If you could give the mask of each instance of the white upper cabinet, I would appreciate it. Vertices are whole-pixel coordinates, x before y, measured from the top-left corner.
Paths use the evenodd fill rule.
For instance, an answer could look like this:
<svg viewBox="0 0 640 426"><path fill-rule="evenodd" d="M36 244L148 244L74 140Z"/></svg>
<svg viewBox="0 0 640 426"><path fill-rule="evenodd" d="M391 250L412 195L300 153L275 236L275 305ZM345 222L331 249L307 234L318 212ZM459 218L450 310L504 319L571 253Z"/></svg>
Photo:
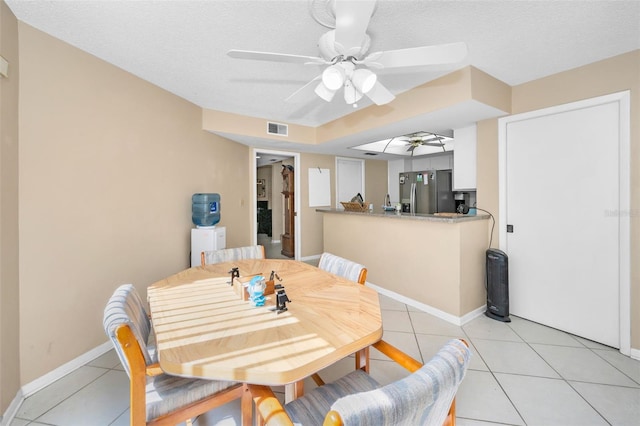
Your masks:
<svg viewBox="0 0 640 426"><path fill-rule="evenodd" d="M439 170L443 170L452 169L453 155L450 151L446 154L431 157L431 166L429 169Z"/></svg>
<svg viewBox="0 0 640 426"><path fill-rule="evenodd" d="M454 129L454 145L453 168L453 190L468 190L476 188L476 148L477 132L476 123L471 126L458 129Z"/></svg>
<svg viewBox="0 0 640 426"><path fill-rule="evenodd" d="M453 160L452 159L453 155L451 151L439 154L435 154L414 158L412 161L410 169L406 169L403 171L411 171L434 170L441 170L452 169L453 165Z"/></svg>

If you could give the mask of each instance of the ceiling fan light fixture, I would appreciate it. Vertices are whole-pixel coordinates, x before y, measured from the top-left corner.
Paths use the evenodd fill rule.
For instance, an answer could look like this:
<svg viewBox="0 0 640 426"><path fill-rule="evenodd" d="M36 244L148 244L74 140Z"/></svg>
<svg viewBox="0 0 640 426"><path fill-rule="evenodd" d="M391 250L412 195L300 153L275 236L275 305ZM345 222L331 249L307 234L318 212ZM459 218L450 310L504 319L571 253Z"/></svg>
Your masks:
<svg viewBox="0 0 640 426"><path fill-rule="evenodd" d="M354 85L359 92L363 94L369 93L375 85L377 81L377 76L371 71L367 69L358 69L353 72L352 81Z"/></svg>
<svg viewBox="0 0 640 426"><path fill-rule="evenodd" d="M329 90L337 90L342 87L345 81L345 69L338 64L329 67L324 70L322 74L322 81L325 87Z"/></svg>
<svg viewBox="0 0 640 426"><path fill-rule="evenodd" d="M346 103L350 105L354 104L354 107L358 107L355 104L357 102L363 97L363 93L359 91L351 81L347 80L344 84L344 98Z"/></svg>
<svg viewBox="0 0 640 426"><path fill-rule="evenodd" d="M321 98L327 102L331 102L337 91L338 90L331 90L327 88L325 84L321 81L316 87L315 89L315 93Z"/></svg>

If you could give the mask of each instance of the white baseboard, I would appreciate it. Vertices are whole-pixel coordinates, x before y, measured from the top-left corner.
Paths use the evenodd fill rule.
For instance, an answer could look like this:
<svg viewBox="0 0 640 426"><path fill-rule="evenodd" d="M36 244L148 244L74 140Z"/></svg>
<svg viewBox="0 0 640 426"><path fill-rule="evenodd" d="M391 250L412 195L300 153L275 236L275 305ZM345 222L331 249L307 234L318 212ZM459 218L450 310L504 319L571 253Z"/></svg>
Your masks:
<svg viewBox="0 0 640 426"><path fill-rule="evenodd" d="M95 348L66 363L31 382L26 384L22 388L22 392L25 398L29 396L84 365L107 352L113 348L112 342L108 341Z"/></svg>
<svg viewBox="0 0 640 426"><path fill-rule="evenodd" d="M461 317L456 316L443 311L426 304L417 301L381 287L367 281L366 285L372 288L381 294L430 314L455 325L461 326L481 315L485 311L485 306L481 306L466 314Z"/></svg>
<svg viewBox="0 0 640 426"><path fill-rule="evenodd" d="M21 389L19 389L16 395L12 401L3 415L0 424L2 426L8 426L12 422L16 415L21 404L25 397L24 396Z"/></svg>
<svg viewBox="0 0 640 426"><path fill-rule="evenodd" d="M298 260L305 262L308 261L320 259L321 255L313 255L311 256L302 257Z"/></svg>
<svg viewBox="0 0 640 426"><path fill-rule="evenodd" d="M18 391L15 397L3 415L0 425L4 426L9 424L16 414L23 400L28 397L59 379L79 368L108 351L113 348L112 342L108 341L104 343L38 378L31 382L24 385Z"/></svg>
<svg viewBox="0 0 640 426"><path fill-rule="evenodd" d="M459 325L463 325L484 314L486 310L486 305L483 305L470 312L466 314L461 317L461 324Z"/></svg>
<svg viewBox="0 0 640 426"><path fill-rule="evenodd" d="M455 325L461 326L482 315L486 311L486 306L479 307L461 317L455 316L428 305L422 303L401 295L392 291L383 288L366 281L366 285L377 291L379 293L428 313ZM640 349L631 348L629 356L633 359L640 360Z"/></svg>

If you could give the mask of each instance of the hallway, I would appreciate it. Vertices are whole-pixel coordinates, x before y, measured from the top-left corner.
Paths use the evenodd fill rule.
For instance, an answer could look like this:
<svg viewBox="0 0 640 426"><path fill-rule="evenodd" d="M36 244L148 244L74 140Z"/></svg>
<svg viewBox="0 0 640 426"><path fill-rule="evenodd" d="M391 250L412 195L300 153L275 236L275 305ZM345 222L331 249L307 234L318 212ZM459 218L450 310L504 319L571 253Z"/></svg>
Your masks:
<svg viewBox="0 0 640 426"><path fill-rule="evenodd" d="M257 245L263 245L265 249L265 254L266 258L271 259L291 259L281 254L282 246L281 241L273 242L273 238L265 234L257 234Z"/></svg>

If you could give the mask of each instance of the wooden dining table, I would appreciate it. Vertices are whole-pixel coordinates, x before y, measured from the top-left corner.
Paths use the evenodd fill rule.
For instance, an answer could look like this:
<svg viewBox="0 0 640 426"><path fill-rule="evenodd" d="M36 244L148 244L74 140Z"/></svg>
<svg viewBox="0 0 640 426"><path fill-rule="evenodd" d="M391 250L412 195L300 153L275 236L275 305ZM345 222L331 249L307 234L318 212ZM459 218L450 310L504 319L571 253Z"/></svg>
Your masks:
<svg viewBox="0 0 640 426"><path fill-rule="evenodd" d="M154 283L147 289L152 321L155 333L160 367L168 374L187 377L235 381L273 386L285 385L286 401L299 397L303 391L302 380L311 375L354 353L362 368L368 362L368 347L382 338L382 322L378 294L373 290L300 261L277 259L253 259L228 262L191 268ZM279 313L273 310L276 302L275 294L266 295L266 305L258 307L243 299L230 283L232 268L238 268L240 279L262 274L268 281L273 270L276 284L282 284L290 302L286 304L287 310Z"/></svg>

